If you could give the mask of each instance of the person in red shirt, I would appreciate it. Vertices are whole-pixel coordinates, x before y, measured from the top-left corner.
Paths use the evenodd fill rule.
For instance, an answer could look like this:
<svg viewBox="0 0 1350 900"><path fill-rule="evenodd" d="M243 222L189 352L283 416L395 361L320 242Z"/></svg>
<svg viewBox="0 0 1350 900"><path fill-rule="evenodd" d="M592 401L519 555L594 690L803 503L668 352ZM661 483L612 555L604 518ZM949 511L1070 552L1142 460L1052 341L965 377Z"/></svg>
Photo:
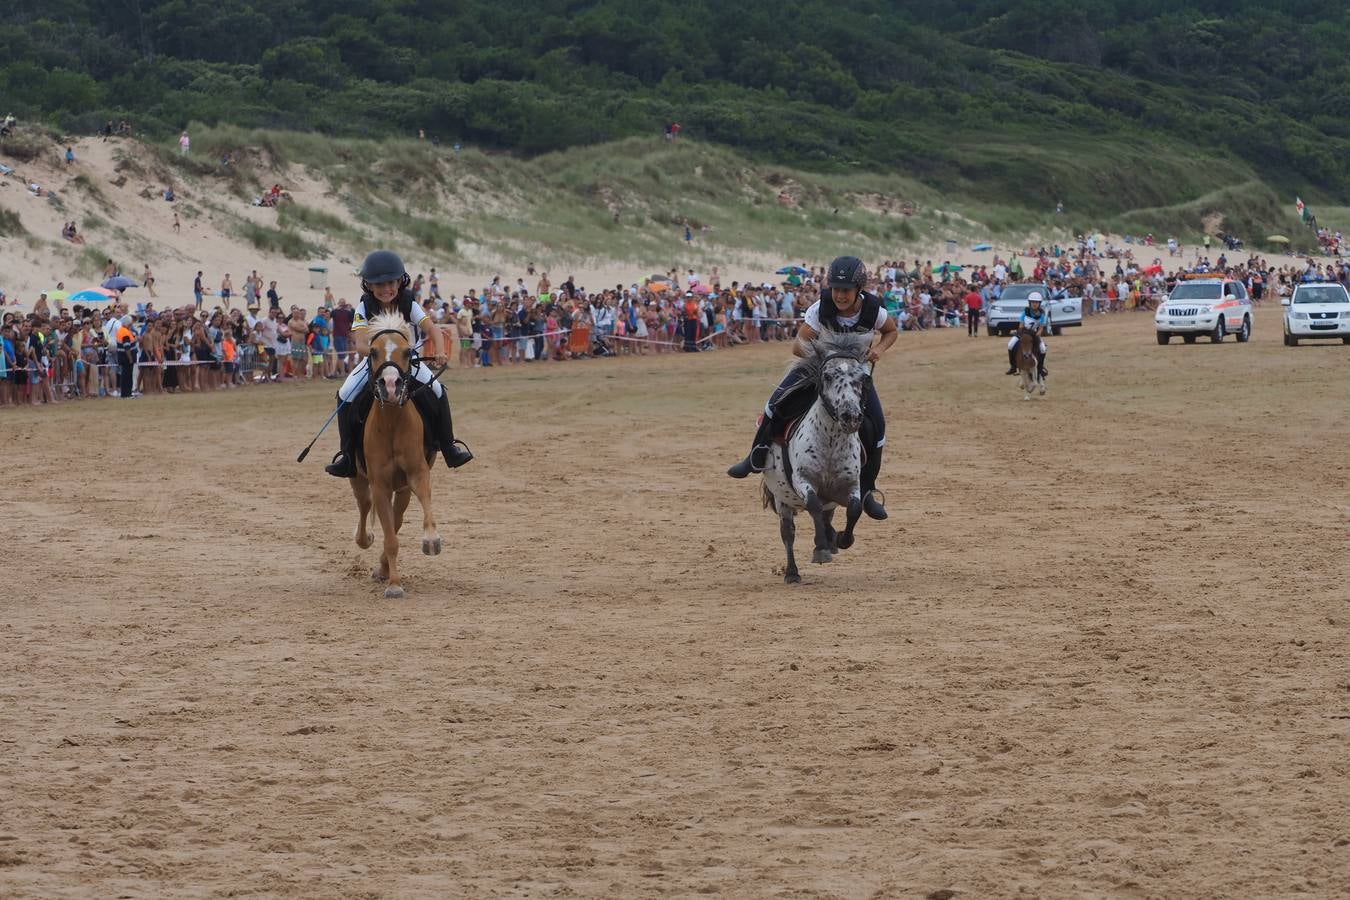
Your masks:
<svg viewBox="0 0 1350 900"><path fill-rule="evenodd" d="M979 321L983 303L981 295L972 284L963 298L967 313L968 331L968 336L979 336Z"/></svg>

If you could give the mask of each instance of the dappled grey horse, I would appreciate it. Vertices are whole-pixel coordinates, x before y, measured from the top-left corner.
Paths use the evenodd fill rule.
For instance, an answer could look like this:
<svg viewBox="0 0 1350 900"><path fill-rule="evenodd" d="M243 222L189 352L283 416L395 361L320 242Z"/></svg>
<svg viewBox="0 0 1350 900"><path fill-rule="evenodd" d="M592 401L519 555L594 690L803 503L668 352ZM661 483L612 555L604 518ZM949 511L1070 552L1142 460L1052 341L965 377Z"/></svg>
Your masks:
<svg viewBox="0 0 1350 900"><path fill-rule="evenodd" d="M804 390L813 384L818 397L782 446L775 443L762 476L765 507L774 509L780 517L780 532L787 554L786 583L801 582L794 554L795 514L804 509L810 514L815 528L813 563L829 563L836 552L850 548L854 541L854 528L862 512L860 481L862 443L858 434L864 420L863 400L872 374L866 358L872 335L824 332L808 345L808 356L795 360L790 368L800 370ZM831 523L836 507L846 508L846 529L838 533Z"/></svg>

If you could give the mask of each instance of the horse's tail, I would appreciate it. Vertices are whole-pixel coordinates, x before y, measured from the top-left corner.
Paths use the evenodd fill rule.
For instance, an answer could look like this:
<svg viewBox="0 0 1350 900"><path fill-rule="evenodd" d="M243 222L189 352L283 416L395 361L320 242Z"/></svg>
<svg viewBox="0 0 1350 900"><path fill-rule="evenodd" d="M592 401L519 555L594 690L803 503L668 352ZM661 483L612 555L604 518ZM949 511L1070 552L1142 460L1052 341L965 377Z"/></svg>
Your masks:
<svg viewBox="0 0 1350 900"><path fill-rule="evenodd" d="M775 513L778 512L774 496L767 484L762 484L762 496L764 509L772 509Z"/></svg>

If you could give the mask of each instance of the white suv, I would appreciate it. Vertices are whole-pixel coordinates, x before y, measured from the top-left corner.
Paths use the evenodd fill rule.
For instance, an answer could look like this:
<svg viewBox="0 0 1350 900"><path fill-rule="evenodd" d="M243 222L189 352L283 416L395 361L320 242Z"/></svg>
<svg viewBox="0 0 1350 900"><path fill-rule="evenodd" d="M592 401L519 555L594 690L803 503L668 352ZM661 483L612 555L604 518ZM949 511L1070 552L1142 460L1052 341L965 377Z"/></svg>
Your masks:
<svg viewBox="0 0 1350 900"><path fill-rule="evenodd" d="M1186 344L1194 343L1199 334L1208 334L1212 342L1220 344L1228 333L1233 333L1238 342L1246 342L1250 338L1253 322L1253 306L1244 286L1241 282L1220 278L1191 280L1179 282L1155 312L1155 325L1158 344L1167 344L1173 334L1180 334Z"/></svg>
<svg viewBox="0 0 1350 900"><path fill-rule="evenodd" d="M1282 303L1286 308L1284 314L1284 345L1297 346L1300 340L1340 338L1345 344L1350 344L1350 294L1344 286L1338 283L1307 283L1297 284L1291 297L1283 299Z"/></svg>

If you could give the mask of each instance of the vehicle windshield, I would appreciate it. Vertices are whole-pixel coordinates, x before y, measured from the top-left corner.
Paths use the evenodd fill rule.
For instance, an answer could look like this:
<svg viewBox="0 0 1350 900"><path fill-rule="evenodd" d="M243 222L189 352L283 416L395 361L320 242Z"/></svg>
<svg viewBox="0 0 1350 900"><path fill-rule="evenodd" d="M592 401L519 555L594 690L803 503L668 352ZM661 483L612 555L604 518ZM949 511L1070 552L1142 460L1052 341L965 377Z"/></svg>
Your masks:
<svg viewBox="0 0 1350 900"><path fill-rule="evenodd" d="M1222 297L1222 285L1215 283L1183 283L1177 285L1171 292L1169 296L1169 302L1186 301L1219 301Z"/></svg>
<svg viewBox="0 0 1350 900"><path fill-rule="evenodd" d="M1048 289L1043 285L1019 284L1006 287L999 298L1000 302L1024 302L1032 291L1040 291L1043 298L1048 297Z"/></svg>
<svg viewBox="0 0 1350 900"><path fill-rule="evenodd" d="M1324 285L1322 286L1299 287L1294 294L1293 303L1298 304L1350 304L1350 295L1345 288L1339 285Z"/></svg>

